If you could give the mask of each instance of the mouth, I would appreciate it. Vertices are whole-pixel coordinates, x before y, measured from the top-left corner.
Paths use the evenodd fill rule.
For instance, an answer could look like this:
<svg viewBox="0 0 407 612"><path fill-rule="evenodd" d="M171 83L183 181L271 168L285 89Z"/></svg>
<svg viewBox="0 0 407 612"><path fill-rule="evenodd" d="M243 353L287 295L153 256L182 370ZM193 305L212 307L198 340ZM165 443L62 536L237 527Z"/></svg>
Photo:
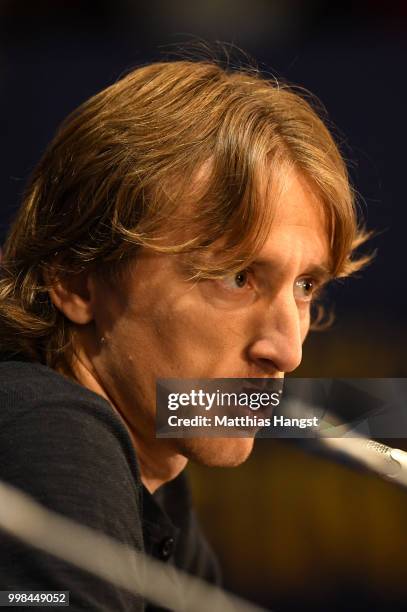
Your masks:
<svg viewBox="0 0 407 612"><path fill-rule="evenodd" d="M263 419L272 415L274 409L274 405L259 405L256 403L255 407L251 406L250 399L248 403L240 404L233 403L218 413L225 414L229 417L235 418L236 417L247 417ZM253 388L248 389L242 389L241 392L246 394L248 399L253 392ZM259 430L259 427L255 428Z"/></svg>

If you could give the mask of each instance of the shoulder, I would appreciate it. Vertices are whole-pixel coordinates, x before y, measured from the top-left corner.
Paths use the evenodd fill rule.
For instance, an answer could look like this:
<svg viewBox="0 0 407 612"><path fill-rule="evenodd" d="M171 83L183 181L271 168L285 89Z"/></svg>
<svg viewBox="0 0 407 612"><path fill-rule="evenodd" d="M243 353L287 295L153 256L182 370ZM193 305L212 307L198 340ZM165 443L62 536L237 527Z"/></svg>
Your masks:
<svg viewBox="0 0 407 612"><path fill-rule="evenodd" d="M69 435L71 429L81 429L84 437L94 428L100 433L105 430L105 436L117 441L129 459L133 454L130 438L123 424L108 402L102 397L79 384L72 381L44 365L37 363L7 361L0 363L0 432L6 428L19 430L24 423L37 424L39 434L48 430L51 425L55 428L57 423L62 423L68 429L53 432Z"/></svg>
<svg viewBox="0 0 407 612"><path fill-rule="evenodd" d="M0 413L0 425L6 425L8 421L18 418L28 411L42 410L53 407L54 411L62 411L69 405L74 411L76 407L86 407L89 413L103 421L120 424L120 420L116 416L111 407L105 399L81 385L69 379L46 366L39 363L16 361L0 361L0 401L2 409Z"/></svg>
<svg viewBox="0 0 407 612"><path fill-rule="evenodd" d="M0 478L32 496L38 502L47 508L103 533L138 550L144 550L142 527L142 488L135 454L127 431L107 401L41 364L11 362L0 362ZM101 610L143 610L143 604L131 595L48 555L14 540L4 534L0 534L0 587L5 588L18 588L70 590L72 610L94 609Z"/></svg>
<svg viewBox="0 0 407 612"><path fill-rule="evenodd" d="M135 454L128 434L119 417L103 398L46 367L40 364L8 361L0 363L0 477L26 491L48 506L91 525L104 520L109 514L113 517L127 512L134 521L134 512L139 513L141 505L141 483Z"/></svg>

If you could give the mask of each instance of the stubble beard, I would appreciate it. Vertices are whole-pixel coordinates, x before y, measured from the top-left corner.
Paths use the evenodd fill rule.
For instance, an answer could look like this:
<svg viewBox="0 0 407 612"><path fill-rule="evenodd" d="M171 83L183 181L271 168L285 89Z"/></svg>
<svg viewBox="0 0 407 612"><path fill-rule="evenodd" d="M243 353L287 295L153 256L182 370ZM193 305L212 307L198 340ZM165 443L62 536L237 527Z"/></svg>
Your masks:
<svg viewBox="0 0 407 612"><path fill-rule="evenodd" d="M185 438L177 440L177 445L180 453L193 462L202 465L209 467L236 467L246 461L250 455L252 451L254 443L254 437L244 437L236 438L229 437L225 438Z"/></svg>

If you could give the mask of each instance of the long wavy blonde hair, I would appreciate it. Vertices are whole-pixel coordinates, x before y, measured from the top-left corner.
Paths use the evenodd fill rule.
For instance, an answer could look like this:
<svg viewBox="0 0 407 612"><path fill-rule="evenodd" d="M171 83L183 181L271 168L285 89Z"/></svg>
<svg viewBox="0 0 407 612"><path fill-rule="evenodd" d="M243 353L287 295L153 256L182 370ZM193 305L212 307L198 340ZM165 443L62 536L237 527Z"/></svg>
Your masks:
<svg viewBox="0 0 407 612"><path fill-rule="evenodd" d="M358 224L354 199L345 163L328 129L306 96L294 89L263 77L254 70L226 70L212 61L176 61L150 64L135 70L83 104L64 121L32 175L21 206L4 245L0 284L0 352L37 361L56 368L70 363L73 325L53 304L49 296L51 269L55 278L88 270L116 280L141 247L172 253L185 252L194 278L211 277L243 268L259 250L269 231L275 198L263 196L265 188L272 197L280 170L287 163L303 174L316 191L324 205L331 249L332 276L345 276L361 268L368 258L353 258L352 251L366 239L366 233ZM223 239L222 250L214 261L202 256L218 239ZM194 178L205 167L205 180L194 190Z"/></svg>

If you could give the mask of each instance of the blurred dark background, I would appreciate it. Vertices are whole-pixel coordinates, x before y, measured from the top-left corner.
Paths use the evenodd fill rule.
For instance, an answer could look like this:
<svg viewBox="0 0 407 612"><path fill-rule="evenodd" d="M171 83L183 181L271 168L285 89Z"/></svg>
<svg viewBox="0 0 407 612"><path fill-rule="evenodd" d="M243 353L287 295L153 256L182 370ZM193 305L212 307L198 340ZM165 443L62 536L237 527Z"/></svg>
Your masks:
<svg viewBox="0 0 407 612"><path fill-rule="evenodd" d="M378 231L368 249L378 249L375 260L358 279L349 279L331 289L329 299L335 303L336 321L329 332L312 334L305 345L304 360L297 376L407 377L405 346L407 338L404 257L406 241L406 114L407 4L402 2L295 0L208 0L201 2L152 0L145 2L126 0L107 1L51 0L0 0L0 68L2 136L0 239L2 243L29 174L61 120L79 104L136 65L165 57L173 46L199 37L211 44L218 40L243 48L265 71L313 91L326 107L349 164L350 171L368 227ZM276 610L311 609L334 610L407 609L403 560L407 542L405 524L407 506L405 493L390 485L308 453L291 442L260 440L250 461L235 471L190 469L197 506L211 541L222 559L227 587Z"/></svg>

